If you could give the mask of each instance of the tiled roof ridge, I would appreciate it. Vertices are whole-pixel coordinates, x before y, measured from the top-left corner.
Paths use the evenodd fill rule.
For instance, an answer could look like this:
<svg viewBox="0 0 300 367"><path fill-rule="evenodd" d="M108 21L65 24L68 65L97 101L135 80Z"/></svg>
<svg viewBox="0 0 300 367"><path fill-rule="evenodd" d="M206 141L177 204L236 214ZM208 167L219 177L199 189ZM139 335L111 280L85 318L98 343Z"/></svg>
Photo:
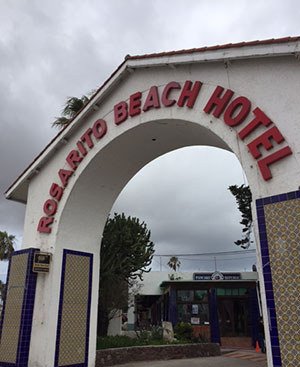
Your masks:
<svg viewBox="0 0 300 367"><path fill-rule="evenodd" d="M283 43L290 42L295 42L300 40L300 36L295 36L293 37L273 38L264 40L246 41L235 43L230 43L221 45L207 46L199 48L185 49L180 50L176 51L171 51L155 53L150 54L138 55L127 55L124 60L131 60L156 57L171 56L184 54L197 53L201 52L218 50L230 48L235 48L249 46L263 45Z"/></svg>
<svg viewBox="0 0 300 367"><path fill-rule="evenodd" d="M69 121L51 140L46 146L33 160L24 170L14 181L8 188L5 192L5 195L15 184L33 165L52 144L86 107L98 94L109 82L118 72L128 60L143 59L157 57L170 56L184 54L217 50L231 48L235 48L249 46L262 45L284 43L291 42L295 42L300 40L300 36L296 36L292 37L288 36L282 38L251 41L247 41L236 43L232 43L221 45L203 47L199 48L185 49L177 51L172 51L156 53L140 55L127 55L124 60L96 91L91 97L90 99Z"/></svg>

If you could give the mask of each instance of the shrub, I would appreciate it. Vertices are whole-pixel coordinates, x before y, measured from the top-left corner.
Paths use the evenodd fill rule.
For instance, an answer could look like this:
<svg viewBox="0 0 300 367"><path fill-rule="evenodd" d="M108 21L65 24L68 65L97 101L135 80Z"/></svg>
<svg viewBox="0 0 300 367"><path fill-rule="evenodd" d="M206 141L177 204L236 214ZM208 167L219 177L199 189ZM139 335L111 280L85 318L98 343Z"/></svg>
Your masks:
<svg viewBox="0 0 300 367"><path fill-rule="evenodd" d="M151 340L158 341L162 341L163 339L163 328L159 326L152 326L150 329L151 336Z"/></svg>
<svg viewBox="0 0 300 367"><path fill-rule="evenodd" d="M118 348L127 347L139 346L152 345L163 345L168 344L163 341L163 328L156 326L152 326L151 328L142 330L137 334L138 338L131 338L127 336L118 335L114 336L98 337L97 340L97 350L102 349ZM189 339L178 336L178 340L171 343L172 344L184 344L192 341L192 338Z"/></svg>
<svg viewBox="0 0 300 367"><path fill-rule="evenodd" d="M112 348L127 347L141 345L137 339L134 339L127 336L116 335L116 336L97 337L97 349L107 349Z"/></svg>
<svg viewBox="0 0 300 367"><path fill-rule="evenodd" d="M186 341L191 341L194 339L193 328L191 324L186 322L180 322L176 324L174 328L175 337L179 340Z"/></svg>
<svg viewBox="0 0 300 367"><path fill-rule="evenodd" d="M162 342L163 340L163 330L161 327L157 326L152 326L149 328L140 330L139 335L139 339L142 343L147 344L156 344L153 342Z"/></svg>

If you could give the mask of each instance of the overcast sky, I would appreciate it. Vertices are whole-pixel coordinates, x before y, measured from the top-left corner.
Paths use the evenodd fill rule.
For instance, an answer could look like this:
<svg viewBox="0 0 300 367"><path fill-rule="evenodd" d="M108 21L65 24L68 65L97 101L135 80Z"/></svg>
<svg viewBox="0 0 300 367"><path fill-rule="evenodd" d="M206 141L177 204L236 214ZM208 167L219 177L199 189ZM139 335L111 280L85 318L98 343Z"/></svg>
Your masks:
<svg viewBox="0 0 300 367"><path fill-rule="evenodd" d="M216 0L93 0L86 1L74 0L0 0L0 120L1 128L0 161L1 167L0 186L2 194L8 187L57 132L51 126L54 117L59 115L67 96L80 96L100 86L123 60L127 53L131 55L183 49L235 42L300 35L300 2L296 0ZM241 235L240 217L233 198L226 188L231 184L241 184L245 182L239 163L233 154L212 148L192 147L168 154L150 163L129 183L115 204L114 210L138 217L146 222L151 231L157 254L194 253L237 250L233 242ZM24 214L25 209L23 205L5 200L3 194L0 201L0 230L22 237ZM218 260L217 265L222 270L236 266L249 269L255 260L246 255L243 261ZM193 260L182 260L182 270L194 269L199 270L214 266L214 262ZM155 258L154 268L159 269L159 258ZM1 264L0 273L5 268ZM211 166L215 171L212 177Z"/></svg>

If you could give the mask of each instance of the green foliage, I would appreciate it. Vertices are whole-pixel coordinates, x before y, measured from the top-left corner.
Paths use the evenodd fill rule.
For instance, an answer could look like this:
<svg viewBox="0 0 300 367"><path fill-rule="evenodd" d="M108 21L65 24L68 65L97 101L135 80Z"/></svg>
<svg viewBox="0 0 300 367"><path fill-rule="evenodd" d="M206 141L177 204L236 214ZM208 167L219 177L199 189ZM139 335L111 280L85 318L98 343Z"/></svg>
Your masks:
<svg viewBox="0 0 300 367"><path fill-rule="evenodd" d="M62 128L62 127L66 126L73 117L89 102L89 97L85 96L84 94L81 98L73 97L68 97L66 101L65 105L62 111L62 115L61 117L57 117L53 123L52 122L52 127Z"/></svg>
<svg viewBox="0 0 300 367"><path fill-rule="evenodd" d="M151 264L154 252L154 245L150 238L151 233L144 222L140 223L138 218L130 217L126 217L123 212L121 215L115 213L113 218L108 218L104 230L101 245L101 267L100 274L102 278L107 278L116 277L124 281L129 281L138 278L142 280L142 276L143 272L148 272L152 269L145 270Z"/></svg>
<svg viewBox="0 0 300 367"><path fill-rule="evenodd" d="M0 230L0 260L8 260L9 256L13 251L14 253L15 236L13 235L8 235L8 233L6 232L1 232Z"/></svg>
<svg viewBox="0 0 300 367"><path fill-rule="evenodd" d="M102 349L118 348L125 347L141 346L150 345L166 345L167 343L163 341L162 336L160 340L154 331L152 333L152 337L135 338L131 338L127 336L123 336L119 335L113 336L97 337L97 350ZM187 341L175 341L169 344L185 344ZM159 336L161 332L157 329ZM149 336L149 330L148 333Z"/></svg>
<svg viewBox="0 0 300 367"><path fill-rule="evenodd" d="M137 280L142 278L143 272L148 272L152 269L146 269L151 263L154 252L154 245L150 238L151 233L144 222L140 223L138 218L127 217L123 214L120 215L115 213L113 218L108 218L104 230L101 244L100 267L100 282L98 312L98 336L106 336L109 320L114 317L118 309L126 309L128 306L128 287L132 287Z"/></svg>
<svg viewBox="0 0 300 367"><path fill-rule="evenodd" d="M163 342L163 328L158 326L152 326L149 328L140 330L139 335L139 341L146 345L152 344L156 342Z"/></svg>
<svg viewBox="0 0 300 367"><path fill-rule="evenodd" d="M242 239L234 242L236 245L240 246L245 249L249 247L251 243L250 237L252 230L252 223L253 223L251 210L252 194L249 186L245 186L243 185L239 186L233 185L228 188L235 197L237 202L239 211L241 212L242 220L240 223L244 227L242 231L244 235Z"/></svg>
<svg viewBox="0 0 300 367"><path fill-rule="evenodd" d="M5 288L6 285L0 280L0 305L2 301L3 303L4 298Z"/></svg>
<svg viewBox="0 0 300 367"><path fill-rule="evenodd" d="M190 342L194 340L194 330L191 324L187 322L180 322L175 325L174 330L175 337L179 340L186 341Z"/></svg>
<svg viewBox="0 0 300 367"><path fill-rule="evenodd" d="M132 338L126 336L116 335L117 336L112 336L98 337L97 340L97 350L102 349L118 348L123 347L137 346L141 344L138 339Z"/></svg>
<svg viewBox="0 0 300 367"><path fill-rule="evenodd" d="M150 330L151 334L151 340L159 340L157 341L161 340L162 342L163 338L163 328L159 326L152 326Z"/></svg>

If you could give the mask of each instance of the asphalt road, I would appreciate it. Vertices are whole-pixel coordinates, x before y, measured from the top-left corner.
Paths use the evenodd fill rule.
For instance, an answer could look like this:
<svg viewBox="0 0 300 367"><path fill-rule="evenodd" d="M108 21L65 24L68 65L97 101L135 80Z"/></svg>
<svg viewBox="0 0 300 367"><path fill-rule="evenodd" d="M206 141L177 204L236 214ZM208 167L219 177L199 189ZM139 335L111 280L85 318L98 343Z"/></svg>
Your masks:
<svg viewBox="0 0 300 367"><path fill-rule="evenodd" d="M236 352L229 353L219 357L196 358L190 359L182 359L162 361L158 361L138 362L120 365L120 367L219 367L267 367L267 362L265 354L257 353L250 351L234 351Z"/></svg>

